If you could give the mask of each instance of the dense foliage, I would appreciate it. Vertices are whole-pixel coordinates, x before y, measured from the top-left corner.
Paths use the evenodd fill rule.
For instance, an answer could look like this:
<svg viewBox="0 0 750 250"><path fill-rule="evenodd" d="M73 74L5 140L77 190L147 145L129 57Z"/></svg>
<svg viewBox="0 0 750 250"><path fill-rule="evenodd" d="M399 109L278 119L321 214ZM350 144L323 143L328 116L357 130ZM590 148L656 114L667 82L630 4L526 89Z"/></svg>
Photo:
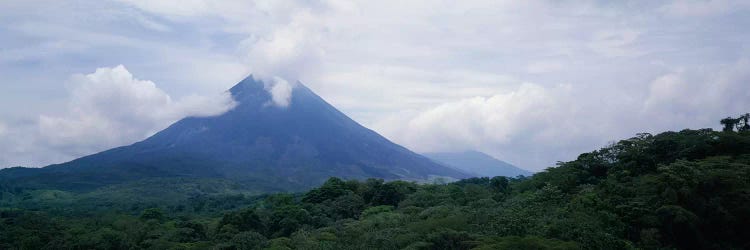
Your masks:
<svg viewBox="0 0 750 250"><path fill-rule="evenodd" d="M115 189L98 190L98 196L50 190L20 190L9 185L1 186L3 207L0 211L0 249L637 249L750 249L750 231L745 228L750 219L750 131L715 131L703 129L638 135L593 152L582 154L574 161L566 162L530 177L471 178L448 184L420 184L402 181L386 182L374 179L361 181L332 178L322 185L303 194L277 194L258 196L243 193L181 192L192 194L179 201L135 201L138 197L124 196ZM125 199L104 199L107 194ZM202 185L189 185L194 189Z"/></svg>

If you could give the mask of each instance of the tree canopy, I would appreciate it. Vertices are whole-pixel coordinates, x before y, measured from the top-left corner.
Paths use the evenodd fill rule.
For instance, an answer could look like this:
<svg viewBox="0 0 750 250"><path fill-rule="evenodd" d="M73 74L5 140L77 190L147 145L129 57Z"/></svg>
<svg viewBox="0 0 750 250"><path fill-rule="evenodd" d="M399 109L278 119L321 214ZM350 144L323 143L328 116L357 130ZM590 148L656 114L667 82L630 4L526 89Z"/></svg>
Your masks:
<svg viewBox="0 0 750 250"><path fill-rule="evenodd" d="M183 190L187 198L180 200L135 200L132 196L119 200L121 189L103 189L95 196L52 190L28 190L0 184L0 249L741 249L750 247L750 231L745 228L750 216L750 131L737 128L737 124L732 123L735 129L720 131L705 129L637 135L592 152L584 153L572 161L560 163L530 177L487 177L466 179L446 184L435 184L400 181L330 179L318 187L303 193L282 193L258 195L238 193L220 193L208 194L189 189Z"/></svg>

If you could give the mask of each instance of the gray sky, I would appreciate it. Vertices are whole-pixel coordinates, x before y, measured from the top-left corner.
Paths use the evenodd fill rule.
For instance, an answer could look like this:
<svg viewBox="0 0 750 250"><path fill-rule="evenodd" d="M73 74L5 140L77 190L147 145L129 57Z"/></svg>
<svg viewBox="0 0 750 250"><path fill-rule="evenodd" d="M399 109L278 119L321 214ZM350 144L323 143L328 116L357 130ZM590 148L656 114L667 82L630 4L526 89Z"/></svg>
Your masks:
<svg viewBox="0 0 750 250"><path fill-rule="evenodd" d="M185 116L216 115L232 108L234 103L224 91L250 73L275 84L271 90L281 103L288 97L289 82L300 81L360 123L417 152L479 150L530 170L540 170L636 133L709 127L718 128L718 119L750 111L750 3L746 1L310 1L221 1L195 0L151 1L147 0L93 1L9 1L0 1L0 168L19 165L36 167L61 162L109 148L139 141Z"/></svg>

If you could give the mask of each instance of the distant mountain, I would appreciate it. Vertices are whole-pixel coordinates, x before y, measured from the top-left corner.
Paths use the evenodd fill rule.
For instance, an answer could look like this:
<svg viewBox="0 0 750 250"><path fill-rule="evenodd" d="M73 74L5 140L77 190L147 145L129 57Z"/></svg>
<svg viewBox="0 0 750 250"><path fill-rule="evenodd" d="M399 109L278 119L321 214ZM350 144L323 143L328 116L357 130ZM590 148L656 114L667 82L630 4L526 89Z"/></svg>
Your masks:
<svg viewBox="0 0 750 250"><path fill-rule="evenodd" d="M339 111L299 82L292 91L291 103L287 108L270 105L272 97L265 89L263 83L250 76L229 90L238 104L235 108L221 115L212 117L187 117L143 141L77 159L70 162L48 166L42 169L14 168L0 171L0 181L29 185L39 188L54 188L70 190L89 190L103 186L150 178L176 177L185 178L224 178L257 190L270 191L302 190L322 183L331 176L353 179L372 178L416 180L425 180L436 177L465 178L466 174L451 168L445 167L390 141L373 131L362 126Z"/></svg>
<svg viewBox="0 0 750 250"><path fill-rule="evenodd" d="M519 175L529 176L533 174L532 172L522 169L511 164L494 158L484 153L476 151L467 151L465 152L452 152L430 153L423 154L426 156L441 164L466 172L477 177L482 177L486 176L490 177L497 176L502 176L515 177Z"/></svg>

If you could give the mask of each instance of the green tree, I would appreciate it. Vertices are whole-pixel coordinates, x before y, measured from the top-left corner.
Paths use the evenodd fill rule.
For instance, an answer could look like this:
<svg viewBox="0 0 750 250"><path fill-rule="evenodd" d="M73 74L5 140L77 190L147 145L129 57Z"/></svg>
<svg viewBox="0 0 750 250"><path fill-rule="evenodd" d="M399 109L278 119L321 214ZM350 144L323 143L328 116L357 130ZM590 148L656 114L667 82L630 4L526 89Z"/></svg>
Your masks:
<svg viewBox="0 0 750 250"><path fill-rule="evenodd" d="M231 225L238 230L243 232L248 231L265 232L266 228L253 208L248 208L237 211L228 213L224 215L218 225L218 229L226 225Z"/></svg>
<svg viewBox="0 0 750 250"><path fill-rule="evenodd" d="M146 209L141 213L140 218L143 220L153 220L162 221L165 217L164 212L162 209L158 208L149 208L147 209Z"/></svg>
<svg viewBox="0 0 750 250"><path fill-rule="evenodd" d="M268 244L268 240L262 235L256 232L250 231L242 232L234 236L230 241L233 246L238 250L249 250L264 249Z"/></svg>
<svg viewBox="0 0 750 250"><path fill-rule="evenodd" d="M510 191L509 188L509 181L507 177L503 176L495 176L490 180L490 184L493 189L497 192L503 193L507 193Z"/></svg>

